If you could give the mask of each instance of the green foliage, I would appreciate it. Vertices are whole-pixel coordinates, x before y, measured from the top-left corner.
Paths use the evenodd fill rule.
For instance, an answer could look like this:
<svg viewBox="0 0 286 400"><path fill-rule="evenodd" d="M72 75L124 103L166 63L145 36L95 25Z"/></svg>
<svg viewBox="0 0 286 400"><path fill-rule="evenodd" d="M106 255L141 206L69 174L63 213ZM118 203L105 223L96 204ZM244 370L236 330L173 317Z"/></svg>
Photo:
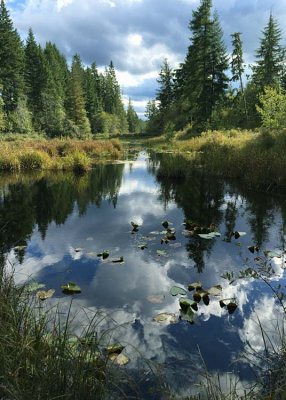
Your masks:
<svg viewBox="0 0 286 400"><path fill-rule="evenodd" d="M30 134L33 132L32 117L32 113L28 110L26 98L22 96L22 97L19 98L18 103L15 110L9 114L9 117L7 123L8 131L17 133L26 134Z"/></svg>
<svg viewBox="0 0 286 400"><path fill-rule="evenodd" d="M21 169L26 170L39 170L47 168L50 162L49 156L45 152L32 150L33 151L25 152L20 155L20 165Z"/></svg>
<svg viewBox="0 0 286 400"><path fill-rule="evenodd" d="M166 138L167 142L172 142L174 140L176 133L175 129L175 125L174 123L169 121L170 122L167 122L164 128L164 134Z"/></svg>
<svg viewBox="0 0 286 400"><path fill-rule="evenodd" d="M286 94L272 87L265 87L264 93L259 96L259 100L260 104L256 106L257 110L261 117L262 121L262 126L266 128L273 129L280 129L286 127Z"/></svg>
<svg viewBox="0 0 286 400"><path fill-rule="evenodd" d="M127 113L128 131L131 133L139 133L140 129L140 122L137 114L133 107L131 99L129 99L128 107L127 109Z"/></svg>
<svg viewBox="0 0 286 400"><path fill-rule="evenodd" d="M81 173L86 171L90 169L91 167L91 160L84 152L80 151L75 151L67 156L64 160L64 164L63 168L66 169L72 170L75 172Z"/></svg>

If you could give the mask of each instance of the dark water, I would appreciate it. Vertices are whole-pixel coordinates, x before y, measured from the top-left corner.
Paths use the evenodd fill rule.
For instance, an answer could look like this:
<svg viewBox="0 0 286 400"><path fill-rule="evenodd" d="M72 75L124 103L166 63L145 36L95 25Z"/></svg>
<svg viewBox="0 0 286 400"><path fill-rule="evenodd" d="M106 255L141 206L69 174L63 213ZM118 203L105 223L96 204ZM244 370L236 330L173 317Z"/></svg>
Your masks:
<svg viewBox="0 0 286 400"><path fill-rule="evenodd" d="M61 293L60 285L69 281L76 282L82 289L82 294L74 296L72 310L79 310L76 323L80 326L87 314L97 310L104 312L107 316L100 326L117 327L112 333L112 341L121 340L131 360L128 368L135 368L139 359L144 357L160 370L172 388L179 393L188 393L192 382L196 381L204 360L211 375L220 372L223 378L231 373L245 383L253 378L247 363L237 361L247 342L258 352L264 348L257 317L271 335L275 331L278 309L270 290L264 283L247 279L240 279L231 284L220 276L226 272L238 272L246 267L246 257L252 262L253 256L246 247L255 243L263 250L284 249L286 213L286 198L247 191L243 186L198 174L179 181L159 178L158 169L164 168L164 156L151 156L141 153L136 160L120 164L98 166L90 173L80 177L69 174L57 174L34 176L0 176L0 252L8 255L10 263L14 265L16 282L34 280L56 290L54 298L49 303L61 301L64 307L71 301ZM201 302L193 325L179 319L179 297L172 297L169 292L173 285L184 287L195 281L201 281L205 289L218 284L223 286L222 296L212 297L208 306ZM184 236L184 218L190 219L203 226L216 225L221 237L210 240ZM162 224L166 219L176 231L176 240L165 244L160 244ZM272 261L275 274L272 278L273 285L283 280L283 260L275 257ZM173 324L161 324L153 321L153 317L163 312L174 313L178 321ZM219 298L234 298L238 306L232 315L219 305ZM109 250L110 258L103 261L96 255L103 250ZM230 233L235 230L247 233L238 239L230 238ZM124 256L124 264L112 264L109 259ZM139 232L132 233L131 220L140 223ZM162 295L162 303L154 305L152 295ZM146 243L148 247L142 251L139 247ZM165 254L158 255L157 250L164 250ZM20 249L14 246L28 246Z"/></svg>

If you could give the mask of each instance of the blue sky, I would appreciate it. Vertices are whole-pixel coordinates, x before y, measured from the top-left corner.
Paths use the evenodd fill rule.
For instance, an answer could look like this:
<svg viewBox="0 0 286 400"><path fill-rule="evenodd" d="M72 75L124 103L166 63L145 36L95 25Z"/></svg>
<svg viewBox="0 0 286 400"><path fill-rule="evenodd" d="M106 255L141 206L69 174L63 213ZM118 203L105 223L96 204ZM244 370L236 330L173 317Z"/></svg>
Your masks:
<svg viewBox="0 0 286 400"><path fill-rule="evenodd" d="M5 0L9 9L15 25L24 40L30 27L32 27L37 40L43 46L47 40L54 42L69 60L75 52L80 54L84 63L89 64L95 61L100 68L109 64L110 60L114 62L125 101L130 96L138 113L142 116L147 101L155 96L157 76L164 58L168 58L171 65L175 67L184 60L189 42L190 31L188 29L188 24L192 16L192 10L198 6L200 0ZM244 45L246 63L252 63L254 52L258 45L262 30L266 24L271 10L278 20L285 35L284 45L286 41L286 0L213 0L214 9L218 11L228 51L231 51L230 40L230 34L237 31L241 32Z"/></svg>

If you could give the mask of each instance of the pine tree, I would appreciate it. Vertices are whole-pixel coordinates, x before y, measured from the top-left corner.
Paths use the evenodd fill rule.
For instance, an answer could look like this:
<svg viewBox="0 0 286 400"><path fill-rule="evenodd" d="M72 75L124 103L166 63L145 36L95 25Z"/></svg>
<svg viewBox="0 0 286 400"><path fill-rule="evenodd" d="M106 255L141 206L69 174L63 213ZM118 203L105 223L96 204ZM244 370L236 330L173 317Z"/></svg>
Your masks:
<svg viewBox="0 0 286 400"><path fill-rule="evenodd" d="M280 44L281 38L281 30L277 22L271 12L268 23L263 31L263 35L260 41L260 46L256 52L257 64L253 68L253 81L256 86L261 90L266 86L271 86L279 84L283 69L283 62L284 52Z"/></svg>
<svg viewBox="0 0 286 400"><path fill-rule="evenodd" d="M82 80L83 72L81 60L79 55L75 55L72 62L71 71L69 75L67 92L66 105L67 115L69 119L72 123L70 127L72 130L73 135L80 137L85 137L90 135L91 131L89 121L86 114L84 94L82 86Z"/></svg>
<svg viewBox="0 0 286 400"><path fill-rule="evenodd" d="M100 92L101 88L101 82L99 74L97 69L96 62L91 65L92 66L85 69L84 78L84 87L85 105L87 114L91 127L92 133L98 132L98 116L101 111L102 113L102 101Z"/></svg>
<svg viewBox="0 0 286 400"><path fill-rule="evenodd" d="M44 54L40 46L36 42L32 29L29 29L28 37L26 42L25 53L25 81L26 91L28 106L33 115L34 126L38 129L41 127L40 120L40 115L43 109L42 97L43 91L47 88L48 78L48 70Z"/></svg>
<svg viewBox="0 0 286 400"><path fill-rule="evenodd" d="M13 27L13 24L5 5L4 0L1 0L0 7L0 83L2 87L1 94L4 104L4 112L7 114L16 109L19 98L23 91L23 72L24 58L23 47L19 36L17 32Z"/></svg>
<svg viewBox="0 0 286 400"><path fill-rule="evenodd" d="M159 108L160 112L165 112L169 110L173 102L174 98L174 91L173 72L169 64L167 59L165 59L162 65L157 81L159 84L159 89L157 90L157 94L156 98L159 102Z"/></svg>
<svg viewBox="0 0 286 400"><path fill-rule="evenodd" d="M191 41L185 61L177 73L176 91L180 94L180 102L184 105L184 109L189 115L189 121L203 128L211 119L212 112L217 104L223 97L227 88L228 79L225 73L228 66L226 51L222 38L222 32L217 15L212 18L211 14L212 0L202 0L197 10L193 11L193 17L189 24L189 28L192 32Z"/></svg>
<svg viewBox="0 0 286 400"><path fill-rule="evenodd" d="M240 34L242 33L236 32L235 33L231 35L232 39L233 52L232 53L231 62L232 80L235 81L239 81L240 86L240 90L243 100L244 107L244 111L247 123L248 123L248 113L246 99L244 89L243 80L242 78L245 70L243 56L242 43Z"/></svg>
<svg viewBox="0 0 286 400"><path fill-rule="evenodd" d="M131 99L129 98L128 106L127 111L128 130L131 133L138 133L140 129L140 122L137 114L134 108L133 107Z"/></svg>

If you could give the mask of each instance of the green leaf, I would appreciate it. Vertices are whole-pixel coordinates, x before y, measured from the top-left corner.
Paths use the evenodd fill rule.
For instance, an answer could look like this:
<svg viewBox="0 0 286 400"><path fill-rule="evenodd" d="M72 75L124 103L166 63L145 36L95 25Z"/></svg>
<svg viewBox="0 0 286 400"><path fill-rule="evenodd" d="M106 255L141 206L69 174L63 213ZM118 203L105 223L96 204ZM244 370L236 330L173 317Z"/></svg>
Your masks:
<svg viewBox="0 0 286 400"><path fill-rule="evenodd" d="M105 349L108 354L117 354L117 355L121 353L123 350L124 348L125 347L119 344L112 344L114 345L107 346Z"/></svg>
<svg viewBox="0 0 286 400"><path fill-rule="evenodd" d="M225 306L230 314L234 313L234 312L236 309L237 308L236 299L232 298L227 298L229 299L224 299L219 301L220 307L224 308Z"/></svg>
<svg viewBox="0 0 286 400"><path fill-rule="evenodd" d="M162 225L166 230L169 226L169 222L168 221L164 221L163 223L162 221Z"/></svg>
<svg viewBox="0 0 286 400"><path fill-rule="evenodd" d="M102 253L98 253L97 255L98 257L102 257L103 260L107 259L109 256L109 251L107 250L103 250L103 251Z"/></svg>
<svg viewBox="0 0 286 400"><path fill-rule="evenodd" d="M121 257L115 258L110 261L113 263L123 264L124 263L124 259L122 255Z"/></svg>
<svg viewBox="0 0 286 400"><path fill-rule="evenodd" d="M72 294L81 293L81 289L78 285L73 282L69 282L65 285L61 285L62 292L65 294Z"/></svg>
<svg viewBox="0 0 286 400"><path fill-rule="evenodd" d="M173 286L170 290L170 294L173 296L182 295L186 295L187 293L187 291L183 288L177 286Z"/></svg>
<svg viewBox="0 0 286 400"><path fill-rule="evenodd" d="M177 322L175 314L169 313L161 313L157 315L152 319L155 321L159 323L163 323L172 324Z"/></svg>
<svg viewBox="0 0 286 400"><path fill-rule="evenodd" d="M183 320L189 322L191 324L195 323L194 322L194 318L195 314L191 307L189 307L186 311L182 309L180 311L180 320Z"/></svg>
<svg viewBox="0 0 286 400"><path fill-rule="evenodd" d="M140 245L139 243L137 247L142 250L146 249L148 247L147 244L148 243L140 243Z"/></svg>
<svg viewBox="0 0 286 400"><path fill-rule="evenodd" d="M29 293L31 293L40 289L44 288L46 286L45 284L41 284L36 282L32 282L26 286L25 287L25 291Z"/></svg>
<svg viewBox="0 0 286 400"><path fill-rule="evenodd" d="M179 302L181 309L185 311L185 313L190 306L193 310L198 311L198 307L197 302L193 301L189 299L184 298L180 298Z"/></svg>

